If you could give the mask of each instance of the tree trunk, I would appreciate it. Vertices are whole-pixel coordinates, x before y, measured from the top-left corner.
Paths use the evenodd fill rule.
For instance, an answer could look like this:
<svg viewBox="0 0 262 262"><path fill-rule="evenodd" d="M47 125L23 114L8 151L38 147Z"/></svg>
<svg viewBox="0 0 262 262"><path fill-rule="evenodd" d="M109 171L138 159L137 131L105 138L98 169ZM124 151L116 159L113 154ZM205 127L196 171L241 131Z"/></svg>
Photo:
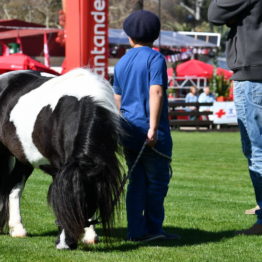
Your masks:
<svg viewBox="0 0 262 262"><path fill-rule="evenodd" d="M143 10L144 2L143 0L137 0L137 1L134 6L133 11L142 10Z"/></svg>

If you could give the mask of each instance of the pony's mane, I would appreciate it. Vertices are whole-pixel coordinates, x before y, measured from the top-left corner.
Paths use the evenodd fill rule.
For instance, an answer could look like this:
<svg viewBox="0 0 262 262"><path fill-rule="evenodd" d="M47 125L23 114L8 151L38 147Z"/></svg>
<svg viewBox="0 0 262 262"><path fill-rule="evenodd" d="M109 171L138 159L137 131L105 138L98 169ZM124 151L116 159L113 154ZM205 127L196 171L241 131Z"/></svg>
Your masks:
<svg viewBox="0 0 262 262"><path fill-rule="evenodd" d="M114 95L113 90L109 82L104 79L100 76L96 74L89 69L85 68L78 68L73 70L72 70L65 74L61 76L51 79L44 84L41 88L52 88L52 93L56 92L55 90L61 89L61 85L66 92L66 95L71 95L76 97L80 100L83 96L90 96L103 107L117 114L119 113L114 102ZM51 107L53 108L56 106L51 103Z"/></svg>

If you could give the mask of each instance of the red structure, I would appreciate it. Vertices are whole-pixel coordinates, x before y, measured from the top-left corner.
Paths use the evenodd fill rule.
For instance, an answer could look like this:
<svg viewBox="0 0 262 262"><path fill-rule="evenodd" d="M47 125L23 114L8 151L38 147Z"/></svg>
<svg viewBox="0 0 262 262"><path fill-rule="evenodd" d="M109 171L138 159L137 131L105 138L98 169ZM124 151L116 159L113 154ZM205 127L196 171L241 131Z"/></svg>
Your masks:
<svg viewBox="0 0 262 262"><path fill-rule="evenodd" d="M45 32L47 34L49 51L49 56L64 56L64 47L59 44L55 40L59 31L64 31L60 29L50 29L44 28L44 26L40 24L32 23L27 22L15 19L10 20L0 20L0 42L6 44L12 43L16 43L19 36L23 46L23 52L28 55L35 57L39 56L43 56L43 36Z"/></svg>
<svg viewBox="0 0 262 262"><path fill-rule="evenodd" d="M108 31L108 0L76 0L74 1L68 0L63 1L65 13L65 38L66 56L65 71L68 71L74 68L79 67L87 66L93 69L97 73L107 78L108 56L109 56Z"/></svg>
<svg viewBox="0 0 262 262"><path fill-rule="evenodd" d="M48 73L56 75L60 74L39 62L33 59L29 56L24 54L19 53L15 53L7 56L0 56L0 74L11 71L20 70L27 70L29 69Z"/></svg>

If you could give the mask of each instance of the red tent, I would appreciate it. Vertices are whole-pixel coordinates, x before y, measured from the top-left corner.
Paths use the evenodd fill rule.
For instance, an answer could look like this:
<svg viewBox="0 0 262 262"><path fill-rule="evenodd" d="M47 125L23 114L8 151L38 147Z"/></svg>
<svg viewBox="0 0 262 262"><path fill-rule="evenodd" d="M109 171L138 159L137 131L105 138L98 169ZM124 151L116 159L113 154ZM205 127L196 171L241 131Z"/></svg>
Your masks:
<svg viewBox="0 0 262 262"><path fill-rule="evenodd" d="M60 75L57 72L47 67L43 64L31 58L31 57L24 54L19 53L15 53L7 56L0 56L0 74L3 73L10 71L19 70L27 70L29 69L48 73L56 75Z"/></svg>
<svg viewBox="0 0 262 262"><path fill-rule="evenodd" d="M179 64L176 69L176 75L181 77L186 76L207 77L208 78L212 77L213 71L213 66L211 65L198 60L193 59L186 62Z"/></svg>
<svg viewBox="0 0 262 262"><path fill-rule="evenodd" d="M203 62L198 60L193 59L186 62L179 64L176 69L176 76L182 77L187 76L191 76L211 78L213 74L213 72L215 68L214 66ZM223 74L227 80L228 79L232 76L233 73L230 71L226 70L222 68L217 68L217 74L221 75Z"/></svg>

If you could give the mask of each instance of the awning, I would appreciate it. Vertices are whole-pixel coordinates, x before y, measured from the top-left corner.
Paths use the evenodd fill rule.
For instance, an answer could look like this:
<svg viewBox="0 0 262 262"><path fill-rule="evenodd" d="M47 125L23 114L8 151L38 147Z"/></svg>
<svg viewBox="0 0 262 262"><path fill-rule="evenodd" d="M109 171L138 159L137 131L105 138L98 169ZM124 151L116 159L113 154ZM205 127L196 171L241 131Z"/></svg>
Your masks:
<svg viewBox="0 0 262 262"><path fill-rule="evenodd" d="M174 47L172 48L178 47L197 48L216 48L216 45L214 44L199 40L193 38L176 32L171 31L167 31L161 30L160 36L154 43L155 46L159 46L159 44L163 47ZM129 43L128 38L123 29L109 29L109 42L110 44L121 45L129 45Z"/></svg>
<svg viewBox="0 0 262 262"><path fill-rule="evenodd" d="M20 29L10 30L2 32L0 32L0 40L16 38L19 36L20 37L25 37L29 36L40 35L46 33L56 33L60 31L64 31L61 29L48 29L43 28L39 29L35 28L36 29Z"/></svg>

